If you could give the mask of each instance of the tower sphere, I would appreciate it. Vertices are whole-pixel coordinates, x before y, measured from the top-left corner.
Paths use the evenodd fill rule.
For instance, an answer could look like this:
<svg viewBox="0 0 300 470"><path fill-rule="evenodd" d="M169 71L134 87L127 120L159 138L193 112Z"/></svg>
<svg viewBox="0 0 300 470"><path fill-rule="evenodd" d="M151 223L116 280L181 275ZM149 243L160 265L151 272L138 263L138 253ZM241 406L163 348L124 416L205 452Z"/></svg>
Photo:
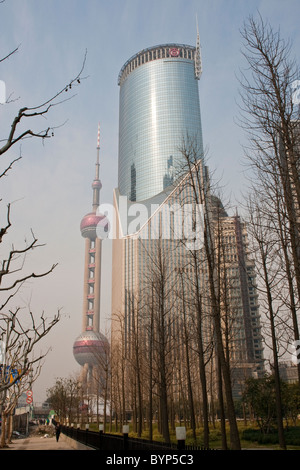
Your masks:
<svg viewBox="0 0 300 470"><path fill-rule="evenodd" d="M87 238L94 239L96 238L96 230L98 223L99 223L105 219L106 219L104 215L100 214L98 215L94 212L90 212L84 216L81 222L80 227L81 232L82 236Z"/></svg>
<svg viewBox="0 0 300 470"><path fill-rule="evenodd" d="M92 189L96 189L101 190L102 188L102 184L100 180L94 180L92 184Z"/></svg>
<svg viewBox="0 0 300 470"><path fill-rule="evenodd" d="M79 335L76 339L73 346L73 354L77 362L83 367L86 363L90 366L97 365L102 358L104 358L108 351L109 345L107 338L101 333L92 330L90 331L86 331Z"/></svg>

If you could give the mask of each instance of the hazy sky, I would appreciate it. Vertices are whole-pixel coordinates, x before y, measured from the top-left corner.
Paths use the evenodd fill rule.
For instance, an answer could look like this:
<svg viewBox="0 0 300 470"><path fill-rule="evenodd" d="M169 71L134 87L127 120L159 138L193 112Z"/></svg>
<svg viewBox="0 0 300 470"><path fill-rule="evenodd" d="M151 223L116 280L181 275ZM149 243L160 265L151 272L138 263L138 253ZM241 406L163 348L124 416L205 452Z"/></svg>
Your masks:
<svg viewBox="0 0 300 470"><path fill-rule="evenodd" d="M101 127L100 173L102 182L101 202L111 202L113 189L117 184L119 90L117 80L120 69L131 56L144 48L170 42L196 45L196 15L198 19L202 50L203 73L199 86L204 144L208 151L209 166L222 180L226 193L231 193L233 201L238 200L246 182L242 164L244 135L235 122L238 115L237 101L239 68L244 65L241 52L240 28L249 15L259 13L277 29L280 25L282 37L292 38L295 57L299 64L300 38L299 26L300 0L140 0L6 0L0 7L0 58L19 45L19 51L0 65L0 79L6 83L7 92L16 101L0 106L0 139L6 139L14 114L23 106L36 106L53 95L80 71L86 49L87 56L84 74L87 78L73 91L74 98L54 108L45 117L26 124L36 131L48 126L59 126L53 139L42 142L35 139L25 141L3 157L0 170L11 160L22 154L22 159L1 183L1 224L5 220L7 203L12 202L12 228L7 241L21 247L25 239L30 240L31 228L44 247L37 249L26 261L25 272L41 272L57 262L58 266L51 276L24 284L18 296L18 305L32 309L37 315L43 311L50 318L60 307L63 317L41 346L42 350L51 347L40 377L34 387L34 400L39 403L46 398L46 389L53 385L56 377L67 377L78 372L79 368L73 357L72 348L74 340L81 332L84 244L79 228L82 217L91 210L92 196L91 184L94 177L98 121ZM110 247L107 242L103 244L102 293L101 321L103 332L110 327ZM4 243L0 248L0 260L8 254Z"/></svg>

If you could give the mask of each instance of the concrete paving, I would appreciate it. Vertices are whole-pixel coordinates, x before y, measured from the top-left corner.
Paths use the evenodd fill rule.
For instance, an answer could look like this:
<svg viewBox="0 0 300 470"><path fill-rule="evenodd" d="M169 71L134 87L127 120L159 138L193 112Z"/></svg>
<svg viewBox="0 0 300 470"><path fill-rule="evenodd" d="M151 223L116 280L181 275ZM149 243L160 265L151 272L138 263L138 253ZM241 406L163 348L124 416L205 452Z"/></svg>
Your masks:
<svg viewBox="0 0 300 470"><path fill-rule="evenodd" d="M93 450L93 449L83 446L61 434L58 442L56 442L56 437L54 436L49 437L39 436L31 436L24 438L14 439L10 445L9 443L9 447L1 449L0 450L35 450L42 451L75 450Z"/></svg>

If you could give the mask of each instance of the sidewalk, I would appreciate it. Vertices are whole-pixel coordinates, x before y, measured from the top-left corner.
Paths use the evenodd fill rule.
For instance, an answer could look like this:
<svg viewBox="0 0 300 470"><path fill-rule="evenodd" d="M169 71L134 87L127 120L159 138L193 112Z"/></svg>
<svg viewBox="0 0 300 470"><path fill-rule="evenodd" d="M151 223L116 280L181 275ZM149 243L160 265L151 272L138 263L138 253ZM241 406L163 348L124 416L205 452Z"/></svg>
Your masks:
<svg viewBox="0 0 300 470"><path fill-rule="evenodd" d="M51 437L31 436L25 438L15 439L11 443L8 448L0 449L0 450L37 450L41 451L74 450L79 450L76 446L76 442L69 439L65 436L62 433L57 443L55 436ZM85 447L84 449L81 448L80 450L93 450Z"/></svg>

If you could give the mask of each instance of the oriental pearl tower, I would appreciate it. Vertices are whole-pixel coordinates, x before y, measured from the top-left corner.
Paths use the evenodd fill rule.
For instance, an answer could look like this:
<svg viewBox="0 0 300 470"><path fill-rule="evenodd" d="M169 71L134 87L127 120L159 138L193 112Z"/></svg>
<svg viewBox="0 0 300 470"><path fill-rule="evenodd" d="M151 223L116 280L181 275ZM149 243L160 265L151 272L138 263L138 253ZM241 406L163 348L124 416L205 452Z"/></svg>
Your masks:
<svg viewBox="0 0 300 470"><path fill-rule="evenodd" d="M76 360L82 367L81 381L86 384L91 385L99 375L99 370L108 350L108 342L106 338L100 331L100 295L101 273L101 255L102 241L99 237L100 230L97 230L97 226L102 224L104 232L107 222L104 215L98 213L98 209L100 201L100 192L102 185L99 178L100 128L98 124L97 151L97 155L95 177L92 183L93 198L92 207L92 211L85 215L82 220L80 226L81 234L85 239L84 283L83 296L82 328L82 332L76 339L73 346L73 353Z"/></svg>

